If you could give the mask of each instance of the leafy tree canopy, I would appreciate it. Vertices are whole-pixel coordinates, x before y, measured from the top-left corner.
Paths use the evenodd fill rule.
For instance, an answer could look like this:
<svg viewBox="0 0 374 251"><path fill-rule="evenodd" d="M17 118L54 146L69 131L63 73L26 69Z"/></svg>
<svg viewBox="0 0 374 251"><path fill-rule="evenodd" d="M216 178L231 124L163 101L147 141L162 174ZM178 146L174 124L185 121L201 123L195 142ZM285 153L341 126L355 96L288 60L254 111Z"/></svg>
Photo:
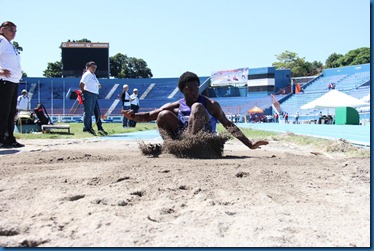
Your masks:
<svg viewBox="0 0 374 251"><path fill-rule="evenodd" d="M12 42L14 43L12 43L15 48L17 51L19 53L23 51L23 49L19 44L18 42L14 41ZM26 73L22 71L22 77L27 77L27 74Z"/></svg>
<svg viewBox="0 0 374 251"><path fill-rule="evenodd" d="M73 40L71 41L69 38L67 42L83 42L91 43L91 41L85 38L78 40Z"/></svg>
<svg viewBox="0 0 374 251"><path fill-rule="evenodd" d="M290 69L293 77L310 76L315 75L321 72L323 68L323 64L322 63L318 61L310 62L305 61L305 58L300 58L297 53L286 50L282 53L278 55L276 55L276 57L278 61L273 63L272 65L277 69Z"/></svg>
<svg viewBox="0 0 374 251"><path fill-rule="evenodd" d="M115 56L111 57L110 58L110 75L116 78L149 78L153 76L153 75L150 68L148 68L147 64L143 59L139 59L134 57L129 57L118 52Z"/></svg>
<svg viewBox="0 0 374 251"><path fill-rule="evenodd" d="M112 77L119 78L149 78L153 77L152 71L148 68L147 64L143 59L139 58L129 57L120 53L118 53L112 57L110 57L110 74Z"/></svg>
<svg viewBox="0 0 374 251"><path fill-rule="evenodd" d="M370 48L366 47L364 47L349 51L344 55L335 53L331 54L326 60L325 65L318 61L310 62L305 61L305 58L300 58L297 53L291 52L287 50L278 55L275 55L278 61L271 64L277 69L290 69L293 77L312 76L317 75L321 73L323 69L342 67L346 66L363 64L370 63Z"/></svg>
<svg viewBox="0 0 374 251"><path fill-rule="evenodd" d="M337 66L335 67L340 67L354 65L370 63L370 48L366 47L362 47L354 50L351 50L343 56L339 57L336 61ZM327 61L326 64L327 66Z"/></svg>
<svg viewBox="0 0 374 251"><path fill-rule="evenodd" d="M18 52L19 53L23 51L23 49L19 44L18 42L14 41L12 42L14 43L12 43L14 47L15 47Z"/></svg>
<svg viewBox="0 0 374 251"><path fill-rule="evenodd" d="M344 56L342 54L338 54L334 53L330 55L327 59L325 63L327 69L328 68L335 68L339 67L339 65L338 60Z"/></svg>
<svg viewBox="0 0 374 251"><path fill-rule="evenodd" d="M61 60L59 61L57 61L54 63L49 62L46 70L43 71L43 76L47 77L48 78L57 78L62 77L62 64Z"/></svg>

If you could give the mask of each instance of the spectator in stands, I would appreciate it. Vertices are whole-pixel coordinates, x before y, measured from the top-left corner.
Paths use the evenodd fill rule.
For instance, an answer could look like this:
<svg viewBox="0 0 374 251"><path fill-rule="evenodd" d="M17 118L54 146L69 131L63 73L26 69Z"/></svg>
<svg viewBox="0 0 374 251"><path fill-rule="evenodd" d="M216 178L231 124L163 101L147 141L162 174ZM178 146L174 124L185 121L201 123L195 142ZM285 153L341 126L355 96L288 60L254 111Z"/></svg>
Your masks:
<svg viewBox="0 0 374 251"><path fill-rule="evenodd" d="M149 112L136 113L132 110L121 112L128 118L140 122L156 121L161 135L164 139L167 138L177 139L182 132L186 130L189 134L195 134L203 130L209 132L216 133L216 123L217 121L221 123L225 129L238 139L250 149L256 149L263 145L268 145L267 141L262 141L253 142L248 139L236 125L227 118L220 105L217 101L211 99L199 93L200 78L194 73L190 72L185 72L180 76L178 83L179 90L184 94L184 98L174 102L165 104L159 108Z"/></svg>
<svg viewBox="0 0 374 251"><path fill-rule="evenodd" d="M296 112L295 117L295 124L299 124L299 112Z"/></svg>
<svg viewBox="0 0 374 251"><path fill-rule="evenodd" d="M331 82L333 83L329 83L328 86L329 91L330 90L335 89L335 83Z"/></svg>
<svg viewBox="0 0 374 251"><path fill-rule="evenodd" d="M24 147L24 145L16 141L14 134L15 123L14 119L17 111L17 99L19 82L22 76L22 71L20 63L20 57L18 51L11 42L16 37L17 27L13 22L5 21L0 26L0 108L0 148L13 148Z"/></svg>
<svg viewBox="0 0 374 251"><path fill-rule="evenodd" d="M260 122L260 119L259 114L255 113L257 114L254 114L254 122L257 122L255 123Z"/></svg>
<svg viewBox="0 0 374 251"><path fill-rule="evenodd" d="M235 117L235 123L239 123L240 121L240 114L236 114Z"/></svg>
<svg viewBox="0 0 374 251"><path fill-rule="evenodd" d="M274 114L275 123L279 123L279 115L277 112L275 113Z"/></svg>
<svg viewBox="0 0 374 251"><path fill-rule="evenodd" d="M230 121L233 122L234 122L234 119L233 121L234 117L231 113L229 116Z"/></svg>
<svg viewBox="0 0 374 251"><path fill-rule="evenodd" d="M285 123L289 123L289 119L288 121L289 116L287 112L286 111L284 115Z"/></svg>
<svg viewBox="0 0 374 251"><path fill-rule="evenodd" d="M27 94L27 90L25 89L23 89L20 96L18 96L17 101L17 108L18 110L29 111L30 109L30 102L29 98Z"/></svg>
<svg viewBox="0 0 374 251"><path fill-rule="evenodd" d="M92 127L92 115L94 115L94 112L99 93L99 82L95 74L97 67L96 63L93 61L89 61L91 62L86 63L86 71L83 75L80 81L80 87L84 101L83 103L84 107L84 117L83 122L84 124L83 131L91 134L96 136L96 133Z"/></svg>
<svg viewBox="0 0 374 251"><path fill-rule="evenodd" d="M130 96L128 92L128 88L129 88L127 84L126 83L123 87L121 98L122 102L122 109L125 110L129 110L131 107L130 100ZM124 115L123 117L123 126L124 128L129 126L129 121Z"/></svg>
<svg viewBox="0 0 374 251"><path fill-rule="evenodd" d="M274 122L274 119L272 115L270 114L271 115L266 115L266 121L267 123L271 123Z"/></svg>
<svg viewBox="0 0 374 251"><path fill-rule="evenodd" d="M263 114L261 115L260 116L260 122L262 123L266 123L267 121L267 117Z"/></svg>
<svg viewBox="0 0 374 251"><path fill-rule="evenodd" d="M250 122L250 115L248 114L246 115L245 116L245 122L248 123Z"/></svg>
<svg viewBox="0 0 374 251"><path fill-rule="evenodd" d="M131 107L130 109L136 113L137 113L140 107L138 95L138 89L135 88L133 91L133 93L130 97L130 103ZM136 121L134 120L130 120L129 123L129 127L136 127Z"/></svg>
<svg viewBox="0 0 374 251"><path fill-rule="evenodd" d="M322 111L320 111L319 115L318 124L322 124L323 116Z"/></svg>
<svg viewBox="0 0 374 251"><path fill-rule="evenodd" d="M334 124L334 120L332 116L329 114L327 114L326 118L326 122L324 123L329 124Z"/></svg>

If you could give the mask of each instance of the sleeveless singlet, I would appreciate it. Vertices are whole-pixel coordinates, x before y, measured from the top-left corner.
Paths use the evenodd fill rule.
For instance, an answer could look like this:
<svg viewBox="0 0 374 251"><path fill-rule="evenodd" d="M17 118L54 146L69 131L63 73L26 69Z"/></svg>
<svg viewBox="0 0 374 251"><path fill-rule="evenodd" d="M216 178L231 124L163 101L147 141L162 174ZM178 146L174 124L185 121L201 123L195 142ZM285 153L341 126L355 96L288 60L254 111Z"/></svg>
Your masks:
<svg viewBox="0 0 374 251"><path fill-rule="evenodd" d="M187 128L190 114L191 114L191 107L189 107L186 103L185 99L184 98L179 100L179 109L178 113L179 125L178 131L181 131ZM209 113L208 109L207 111L210 118L209 122L205 125L205 130L208 132L216 133L216 127L217 119ZM205 98L201 95L199 95L199 99L198 102L200 103L207 109L205 102Z"/></svg>

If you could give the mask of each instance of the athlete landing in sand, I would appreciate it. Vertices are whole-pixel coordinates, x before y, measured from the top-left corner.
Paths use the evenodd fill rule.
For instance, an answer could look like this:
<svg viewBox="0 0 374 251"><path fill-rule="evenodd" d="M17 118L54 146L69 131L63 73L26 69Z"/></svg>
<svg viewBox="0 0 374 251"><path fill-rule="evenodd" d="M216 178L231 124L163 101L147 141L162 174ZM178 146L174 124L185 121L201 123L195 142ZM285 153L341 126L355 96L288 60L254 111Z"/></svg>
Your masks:
<svg viewBox="0 0 374 251"><path fill-rule="evenodd" d="M263 145L267 145L268 141L261 140L256 142L250 141L234 123L227 119L218 102L207 97L199 94L199 89L200 81L197 75L191 72L185 72L180 76L178 83L179 90L184 94L184 98L174 102L165 104L159 108L149 112L145 112L135 113L131 110L122 110L122 114L127 118L139 122L147 122L156 120L161 135L164 139L168 137L173 139L177 139L183 131L194 135L201 131L216 133L216 122L219 121L225 129L250 149L256 149Z"/></svg>

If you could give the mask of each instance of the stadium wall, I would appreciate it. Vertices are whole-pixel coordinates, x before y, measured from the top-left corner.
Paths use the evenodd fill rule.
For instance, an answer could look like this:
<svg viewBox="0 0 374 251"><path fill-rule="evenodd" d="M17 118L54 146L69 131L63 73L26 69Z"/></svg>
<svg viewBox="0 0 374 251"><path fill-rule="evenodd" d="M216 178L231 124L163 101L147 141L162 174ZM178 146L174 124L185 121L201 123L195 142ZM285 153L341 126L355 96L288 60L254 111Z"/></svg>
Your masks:
<svg viewBox="0 0 374 251"><path fill-rule="evenodd" d="M337 75L346 74L350 75L355 73L364 72L370 71L370 63L366 64L364 64L351 66L347 66L335 68L327 69L323 70L323 75L326 76L330 76Z"/></svg>
<svg viewBox="0 0 374 251"><path fill-rule="evenodd" d="M79 89L80 78L40 78L26 77L20 82L19 93L25 88L31 95L32 92L31 107L35 107L39 103L44 103L49 113L61 113L61 109L64 114L69 112L76 99L75 90ZM99 80L102 85L99 96L99 100L104 100L111 91L116 90L110 95L109 99L113 103L122 93L122 88L124 84L129 85L129 93L131 94L134 88L139 89L139 97L153 84L155 84L153 89L145 99L151 100L153 102L141 102L144 109L157 108L160 104L177 100L181 97L181 93L178 91L172 98L168 99L168 95L177 87L179 78L151 78L129 79L111 79L103 78ZM210 77L200 77L201 84ZM101 106L102 112L110 107ZM146 107L147 104L154 106L151 107ZM118 84L117 88L114 87Z"/></svg>
<svg viewBox="0 0 374 251"><path fill-rule="evenodd" d="M255 68L249 69L248 84L248 88L249 92L254 91L261 91L256 86L256 82L262 85L265 85L269 87L263 89L270 93L274 93L282 89L291 84L291 73L290 69L286 69L276 70L275 67L263 67L261 68Z"/></svg>

